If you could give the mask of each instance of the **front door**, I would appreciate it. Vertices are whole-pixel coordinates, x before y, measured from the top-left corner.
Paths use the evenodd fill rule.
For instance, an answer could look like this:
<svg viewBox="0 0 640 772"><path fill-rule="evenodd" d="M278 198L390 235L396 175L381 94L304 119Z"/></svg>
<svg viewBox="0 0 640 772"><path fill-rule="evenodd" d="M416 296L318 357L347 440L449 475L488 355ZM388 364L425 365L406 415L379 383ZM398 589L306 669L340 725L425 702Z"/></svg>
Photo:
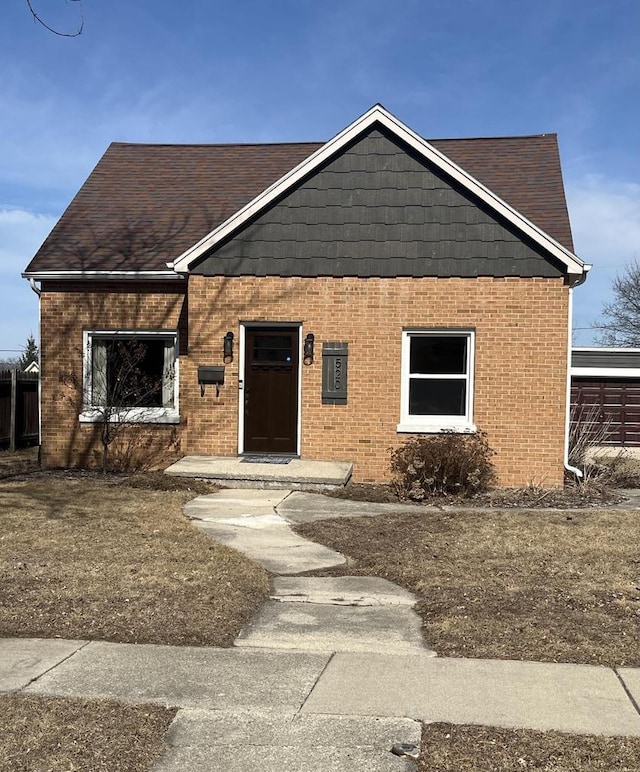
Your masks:
<svg viewBox="0 0 640 772"><path fill-rule="evenodd" d="M244 420L244 451L248 453L297 454L299 328L287 328L247 327L245 337Z"/></svg>

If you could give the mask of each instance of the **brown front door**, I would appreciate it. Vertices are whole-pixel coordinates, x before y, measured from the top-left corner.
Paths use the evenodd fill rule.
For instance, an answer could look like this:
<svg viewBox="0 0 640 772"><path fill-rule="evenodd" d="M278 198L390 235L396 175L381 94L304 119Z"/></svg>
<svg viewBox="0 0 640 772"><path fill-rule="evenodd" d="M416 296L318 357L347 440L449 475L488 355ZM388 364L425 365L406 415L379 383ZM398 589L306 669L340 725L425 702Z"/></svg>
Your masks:
<svg viewBox="0 0 640 772"><path fill-rule="evenodd" d="M298 357L299 337L298 328L257 328L247 328L245 340L244 427L244 451L250 453L297 454L298 382Z"/></svg>

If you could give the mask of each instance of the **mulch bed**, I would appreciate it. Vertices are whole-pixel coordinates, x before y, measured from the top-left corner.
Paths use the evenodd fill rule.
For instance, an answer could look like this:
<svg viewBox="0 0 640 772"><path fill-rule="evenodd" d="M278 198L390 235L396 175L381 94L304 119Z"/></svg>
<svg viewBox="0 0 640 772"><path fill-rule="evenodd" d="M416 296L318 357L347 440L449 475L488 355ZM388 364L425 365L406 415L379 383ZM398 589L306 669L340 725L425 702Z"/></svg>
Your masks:
<svg viewBox="0 0 640 772"><path fill-rule="evenodd" d="M419 502L400 497L395 491L393 486L388 484L349 483L346 487L327 492L326 495L336 498L374 503L413 504L417 507L429 506L467 508L538 508L571 509L590 507L601 507L622 502L625 498L614 489L592 483L585 485L568 484L563 487L547 489L535 486L528 486L520 488L496 488L486 493L465 497L437 495L427 496Z"/></svg>

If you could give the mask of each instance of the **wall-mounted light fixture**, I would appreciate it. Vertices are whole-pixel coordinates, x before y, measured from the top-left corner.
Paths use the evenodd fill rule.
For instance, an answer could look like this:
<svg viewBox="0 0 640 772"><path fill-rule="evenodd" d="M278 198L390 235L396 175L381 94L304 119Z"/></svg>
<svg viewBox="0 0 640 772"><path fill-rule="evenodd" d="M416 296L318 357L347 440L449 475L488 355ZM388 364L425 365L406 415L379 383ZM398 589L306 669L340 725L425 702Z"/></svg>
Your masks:
<svg viewBox="0 0 640 772"><path fill-rule="evenodd" d="M225 364L229 363L233 361L233 350L234 336L233 332L228 331L224 337L223 342L223 357Z"/></svg>
<svg viewBox="0 0 640 772"><path fill-rule="evenodd" d="M311 365L314 360L314 336L312 333L308 333L305 338L304 342L303 351L303 361L304 365Z"/></svg>

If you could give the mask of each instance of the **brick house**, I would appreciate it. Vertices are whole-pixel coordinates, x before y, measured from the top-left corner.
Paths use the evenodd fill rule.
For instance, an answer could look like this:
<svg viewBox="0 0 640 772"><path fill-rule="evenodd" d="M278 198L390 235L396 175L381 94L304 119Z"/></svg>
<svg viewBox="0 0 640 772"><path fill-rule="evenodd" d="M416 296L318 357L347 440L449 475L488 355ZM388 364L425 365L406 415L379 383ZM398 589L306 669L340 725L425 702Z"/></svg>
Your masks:
<svg viewBox="0 0 640 772"><path fill-rule="evenodd" d="M114 341L143 345L148 368L164 380L151 401L139 408L138 441L174 455L278 454L354 462L354 479L380 481L388 475L389 450L413 435L447 430L487 432L501 484L561 484L565 465L571 290L585 279L589 267L574 255L555 135L425 141L378 104L327 143L198 146L111 144L23 274L40 293L43 460L50 465L93 464L97 447L96 410L105 389L96 375ZM76 410L59 384L69 372L83 382L84 404Z"/></svg>

